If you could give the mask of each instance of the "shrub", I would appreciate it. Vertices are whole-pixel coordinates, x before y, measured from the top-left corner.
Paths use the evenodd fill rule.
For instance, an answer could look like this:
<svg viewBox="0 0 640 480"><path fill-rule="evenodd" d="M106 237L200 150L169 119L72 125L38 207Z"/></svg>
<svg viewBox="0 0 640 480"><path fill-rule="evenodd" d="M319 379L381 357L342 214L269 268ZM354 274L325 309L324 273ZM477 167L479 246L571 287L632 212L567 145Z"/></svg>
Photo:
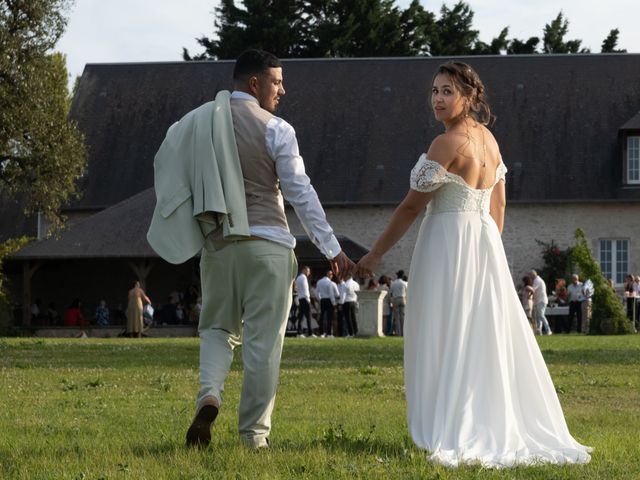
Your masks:
<svg viewBox="0 0 640 480"><path fill-rule="evenodd" d="M581 229L577 229L575 233L576 243L571 255L571 260L578 268L583 279L589 279L593 282L594 288L592 315L589 334L617 334L630 333L634 330L626 315L622 305L615 292L610 288L608 283L601 271L599 264L592 255L586 236Z"/></svg>
<svg viewBox="0 0 640 480"><path fill-rule="evenodd" d="M562 251L553 240L549 243L536 239L536 243L542 247L541 254L545 265L537 272L547 285L547 293L551 293L558 280L564 279L566 284L570 277L572 268L571 257L573 247L569 247Z"/></svg>

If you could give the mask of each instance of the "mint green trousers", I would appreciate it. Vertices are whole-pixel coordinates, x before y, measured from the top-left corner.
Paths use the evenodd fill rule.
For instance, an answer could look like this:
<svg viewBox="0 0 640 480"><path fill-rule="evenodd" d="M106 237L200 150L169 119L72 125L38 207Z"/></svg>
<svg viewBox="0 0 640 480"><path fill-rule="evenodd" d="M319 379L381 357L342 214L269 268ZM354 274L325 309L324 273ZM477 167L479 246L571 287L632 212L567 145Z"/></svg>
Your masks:
<svg viewBox="0 0 640 480"><path fill-rule="evenodd" d="M271 427L271 415L274 407L284 335L292 297L292 283L297 272L297 263L293 250L266 240L215 242L208 239L203 249L200 263L202 294L202 307L199 324L200 344L200 389L197 402L210 395L216 396L221 406L224 382L229 372L235 347L242 345L243 373L243 382L240 400L238 426L241 439L253 447L265 446Z"/></svg>

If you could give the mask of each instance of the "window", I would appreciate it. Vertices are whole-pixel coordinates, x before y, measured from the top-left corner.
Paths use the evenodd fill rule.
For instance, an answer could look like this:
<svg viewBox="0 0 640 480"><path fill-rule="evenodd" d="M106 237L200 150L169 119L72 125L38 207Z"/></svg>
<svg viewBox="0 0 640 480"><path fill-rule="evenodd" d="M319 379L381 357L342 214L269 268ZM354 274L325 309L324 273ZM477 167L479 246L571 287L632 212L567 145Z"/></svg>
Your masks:
<svg viewBox="0 0 640 480"><path fill-rule="evenodd" d="M628 273L629 259L629 241L617 239L601 239L599 252L600 266L604 277L613 279L617 285L624 283L624 280Z"/></svg>
<svg viewBox="0 0 640 480"><path fill-rule="evenodd" d="M627 139L627 183L632 184L640 184L640 136L629 136Z"/></svg>

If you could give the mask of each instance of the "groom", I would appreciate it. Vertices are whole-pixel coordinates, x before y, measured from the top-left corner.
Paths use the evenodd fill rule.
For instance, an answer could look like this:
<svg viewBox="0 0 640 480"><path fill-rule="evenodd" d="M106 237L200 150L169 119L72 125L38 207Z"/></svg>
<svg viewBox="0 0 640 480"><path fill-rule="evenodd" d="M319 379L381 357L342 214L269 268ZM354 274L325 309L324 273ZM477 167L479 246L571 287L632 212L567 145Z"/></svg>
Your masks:
<svg viewBox="0 0 640 480"><path fill-rule="evenodd" d="M240 164L249 235L244 237L225 236L223 229L217 229L206 237L200 263L203 302L199 325L200 343L200 388L197 398L195 415L186 435L187 445L207 445L211 438L210 429L223 403L223 386L232 362L234 348L242 343L244 374L239 410L239 432L242 442L253 448L267 447L276 392L283 341L291 300L292 282L297 271L297 263L293 251L295 239L289 231L284 209L283 196L292 206L313 242L326 257L337 272L349 271L353 265L343 252L326 219L324 211L305 171L294 129L285 121L274 115L284 93L282 67L278 58L267 52L248 49L237 59L233 73L234 89L229 101L237 154Z"/></svg>

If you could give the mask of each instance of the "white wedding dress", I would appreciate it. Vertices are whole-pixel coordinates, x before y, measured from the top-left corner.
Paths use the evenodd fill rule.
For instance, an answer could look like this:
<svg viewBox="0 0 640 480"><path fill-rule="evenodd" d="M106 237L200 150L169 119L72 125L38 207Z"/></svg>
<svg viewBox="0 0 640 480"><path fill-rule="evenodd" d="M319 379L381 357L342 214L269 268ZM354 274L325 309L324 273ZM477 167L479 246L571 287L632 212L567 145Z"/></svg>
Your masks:
<svg viewBox="0 0 640 480"><path fill-rule="evenodd" d="M504 178L507 169L501 161L497 169L493 186L483 190L472 188L459 176L449 172L423 155L411 172L411 189L424 192L435 192L420 228L411 263L405 322L405 349L404 362L409 431L416 445L429 451L431 460L449 466L456 466L462 463L479 463L490 468L545 463L589 463L591 449L580 444L570 435L553 384L514 287L498 228L489 212L490 197L495 184Z"/></svg>

